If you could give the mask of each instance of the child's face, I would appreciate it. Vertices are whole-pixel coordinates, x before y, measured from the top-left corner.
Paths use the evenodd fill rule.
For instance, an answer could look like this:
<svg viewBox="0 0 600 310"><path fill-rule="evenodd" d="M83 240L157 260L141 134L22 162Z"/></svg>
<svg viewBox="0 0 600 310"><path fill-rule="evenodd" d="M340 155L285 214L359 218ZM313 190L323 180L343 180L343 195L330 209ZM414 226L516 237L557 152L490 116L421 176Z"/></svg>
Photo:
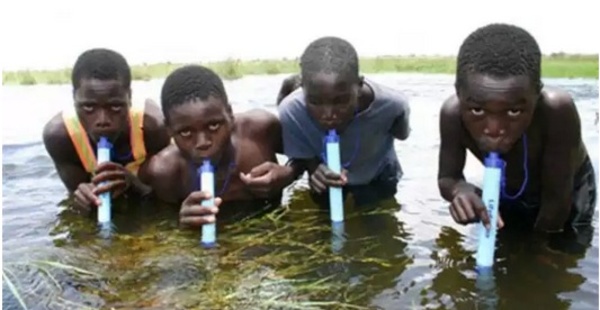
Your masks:
<svg viewBox="0 0 600 310"><path fill-rule="evenodd" d="M130 89L124 86L120 80L81 79L79 88L74 91L74 100L77 114L83 126L86 130L93 140L99 140L100 136L104 136L113 141L122 133L127 131L129 119L130 95Z"/></svg>
<svg viewBox="0 0 600 310"><path fill-rule="evenodd" d="M355 111L358 105L359 92L362 85L360 81L347 79L344 78L335 73L319 73L308 80L303 81L303 88L305 92L305 98L309 114L325 129L340 129L344 127L353 119Z"/></svg>
<svg viewBox="0 0 600 310"><path fill-rule="evenodd" d="M477 143L479 148L484 152L495 151L502 153L508 152L514 143L519 139L529 126L531 122L536 103L539 97L539 92L527 76L517 76L506 78L497 78L480 74L472 74L467 77L465 85L460 86L457 90L461 106L462 119L466 128Z"/></svg>
<svg viewBox="0 0 600 310"><path fill-rule="evenodd" d="M214 162L218 162L228 145L233 127L233 118L230 106L222 99L211 96L204 100L193 100L174 107L168 113L168 129L178 148L187 159L199 165L203 159L210 159Z"/></svg>

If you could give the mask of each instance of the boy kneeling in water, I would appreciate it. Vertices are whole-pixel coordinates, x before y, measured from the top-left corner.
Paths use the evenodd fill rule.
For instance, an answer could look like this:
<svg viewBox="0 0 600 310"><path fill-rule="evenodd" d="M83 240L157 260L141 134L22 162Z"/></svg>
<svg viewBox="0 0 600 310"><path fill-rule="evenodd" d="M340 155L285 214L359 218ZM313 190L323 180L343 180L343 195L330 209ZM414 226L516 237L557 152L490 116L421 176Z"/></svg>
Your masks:
<svg viewBox="0 0 600 310"><path fill-rule="evenodd" d="M154 157L149 166L147 178L158 198L168 203L181 204L180 213L180 223L184 226L195 227L214 221L217 208L224 209L229 202L236 202L235 212L244 211L243 203L250 203L254 206L259 205L279 205L283 188L293 182L294 168L290 166L281 166L277 164L276 154L282 150L281 130L278 118L269 112L257 109L233 115L222 80L218 75L208 68L195 65L188 65L172 72L166 79L162 88L161 103L168 131L175 142ZM200 205L203 200L210 198L206 193L199 191L196 170L206 158L210 160L215 169L215 207L207 208Z"/></svg>
<svg viewBox="0 0 600 310"><path fill-rule="evenodd" d="M285 155L296 165L301 166L309 173L313 199L322 206L328 206L327 194L329 186L342 187L344 194L352 193L357 206L368 205L394 196L397 190L397 186L403 172L394 147L394 140L406 140L410 133L410 109L408 101L402 93L363 77L359 72L359 62L357 52L348 41L336 37L322 37L310 43L303 53L300 64L301 72L300 76L292 76L284 81L278 97L285 97L277 104L283 133ZM330 129L335 129L340 137L341 160L344 169L341 174L334 173L326 166L324 137ZM296 91L289 92L300 86Z"/></svg>
<svg viewBox="0 0 600 310"><path fill-rule="evenodd" d="M489 151L498 151L506 164L504 171L506 183L502 190L499 221L499 226L518 226L543 232L552 233L567 230L581 235L580 245L589 243L593 229L591 224L596 202L596 187L594 171L581 136L580 120L572 97L564 91L544 88L540 77L541 65L541 52L534 38L526 31L516 26L501 24L492 24L476 30L466 38L459 50L455 85L456 93L444 102L440 114L441 145L440 149L438 183L441 194L445 200L451 202L450 211L452 218L458 223L465 224L481 221L488 226L489 218L481 198L481 190L466 182L463 175L467 149L481 161Z"/></svg>
<svg viewBox="0 0 600 310"><path fill-rule="evenodd" d="M122 194L133 194L137 196L144 196L150 192L150 187L140 181L137 174L142 172L149 159L169 144L169 139L160 109L152 100L132 102L131 79L131 70L125 58L115 51L100 48L85 51L78 58L73 68L72 75L73 96L74 104L52 118L45 126L43 132L43 141L47 151L53 161L59 176L68 191L74 194L76 207L85 211L100 205L99 195L109 191L115 199ZM97 166L96 153L96 145L102 135L113 144L111 161Z"/></svg>

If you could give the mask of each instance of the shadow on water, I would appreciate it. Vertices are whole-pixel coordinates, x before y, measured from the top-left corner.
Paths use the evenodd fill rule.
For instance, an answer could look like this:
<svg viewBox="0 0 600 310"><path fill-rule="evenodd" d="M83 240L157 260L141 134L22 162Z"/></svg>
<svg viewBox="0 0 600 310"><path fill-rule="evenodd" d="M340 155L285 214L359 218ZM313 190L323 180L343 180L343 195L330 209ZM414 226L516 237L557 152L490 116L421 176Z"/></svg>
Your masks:
<svg viewBox="0 0 600 310"><path fill-rule="evenodd" d="M180 230L177 225L178 209L154 203L115 202L113 215L115 230L109 240L98 238L94 213L86 216L72 212L52 163L39 142L3 146L3 308L21 309L19 297L31 309L406 309L598 309L598 239L595 233L591 249L582 254L567 254L549 249L544 241L531 236L500 231L493 278L479 278L474 270L475 228L453 224L435 185L436 164L438 143L437 126L430 126L437 118L439 105L452 89L452 78L445 76L376 75L373 79L408 92L412 101L413 134L409 141L395 144L405 172L395 198L358 209L350 201L346 208L346 219L342 227L331 225L328 211L319 209L309 198L304 178L286 190L283 206L264 210L255 210L239 205L234 208L246 210L244 218L227 218L232 209L219 214L217 237L220 246L210 251L199 247L200 231ZM597 107L598 83L553 81L572 91L577 98L587 146L597 170L597 128L593 123ZM239 102L273 102L281 77L250 77L227 83L228 89ZM17 93L25 98L4 97L3 101L32 102L43 94ZM145 97L160 86L152 82L134 85ZM467 162L467 178L481 179L480 166ZM55 98L68 98L68 93L57 87ZM30 128L17 122L8 126L12 130Z"/></svg>

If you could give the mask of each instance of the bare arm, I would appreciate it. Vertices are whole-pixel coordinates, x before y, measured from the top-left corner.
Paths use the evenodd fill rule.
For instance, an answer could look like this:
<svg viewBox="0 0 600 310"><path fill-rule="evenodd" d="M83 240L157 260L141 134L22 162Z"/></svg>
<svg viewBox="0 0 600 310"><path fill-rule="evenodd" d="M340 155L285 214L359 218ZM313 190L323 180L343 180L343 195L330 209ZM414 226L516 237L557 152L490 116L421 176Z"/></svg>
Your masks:
<svg viewBox="0 0 600 310"><path fill-rule="evenodd" d="M572 207L572 195L574 184L574 176L580 162L582 145L580 120L574 102L570 95L564 92L546 93L547 106L543 108L545 121L548 125L545 137L545 147L543 157L543 166L541 178L542 186L540 211L534 228L544 231L560 231L568 218Z"/></svg>
<svg viewBox="0 0 600 310"><path fill-rule="evenodd" d="M60 114L59 114L46 124L43 131L43 141L46 149L54 164L58 174L62 182L70 193L75 192L80 183L90 183L90 176L82 166L66 130Z"/></svg>
<svg viewBox="0 0 600 310"><path fill-rule="evenodd" d="M459 103L457 97L453 95L443 103L440 113L440 121L439 125L440 131L440 145L438 171L438 186L441 196L447 201L452 201L457 193L461 191L472 191L477 193L481 192L475 186L466 182L464 176L463 171L466 159L466 150L462 142L462 127L460 119L460 114Z"/></svg>
<svg viewBox="0 0 600 310"><path fill-rule="evenodd" d="M177 154L176 146L173 145L166 148L162 151L151 158L148 162L143 174L140 175L141 180L152 188L152 192L155 197L164 202L172 204L178 204L182 202L182 196L180 198L181 188L185 184L181 184L180 171L181 162L177 159L176 152Z"/></svg>
<svg viewBox="0 0 600 310"><path fill-rule="evenodd" d="M409 137L410 131L410 107L408 104L408 102L403 99L396 102L399 107L400 115L396 117L392 126L392 133L395 138L401 140L405 140Z"/></svg>

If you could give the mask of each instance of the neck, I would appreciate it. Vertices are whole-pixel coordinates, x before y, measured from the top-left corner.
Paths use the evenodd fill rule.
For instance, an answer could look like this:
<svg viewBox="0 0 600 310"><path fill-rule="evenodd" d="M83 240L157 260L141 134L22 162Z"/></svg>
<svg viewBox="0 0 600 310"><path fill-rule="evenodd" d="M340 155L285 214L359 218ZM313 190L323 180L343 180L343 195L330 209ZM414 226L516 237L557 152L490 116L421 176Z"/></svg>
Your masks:
<svg viewBox="0 0 600 310"><path fill-rule="evenodd" d="M224 150L216 166L219 170L228 168L232 163L235 163L235 149L233 144L233 140L231 137L226 145Z"/></svg>
<svg viewBox="0 0 600 310"><path fill-rule="evenodd" d="M358 102L359 106L358 109L358 113L359 113L365 110L370 106L374 99L374 93L371 87L365 82L363 82L359 95Z"/></svg>

